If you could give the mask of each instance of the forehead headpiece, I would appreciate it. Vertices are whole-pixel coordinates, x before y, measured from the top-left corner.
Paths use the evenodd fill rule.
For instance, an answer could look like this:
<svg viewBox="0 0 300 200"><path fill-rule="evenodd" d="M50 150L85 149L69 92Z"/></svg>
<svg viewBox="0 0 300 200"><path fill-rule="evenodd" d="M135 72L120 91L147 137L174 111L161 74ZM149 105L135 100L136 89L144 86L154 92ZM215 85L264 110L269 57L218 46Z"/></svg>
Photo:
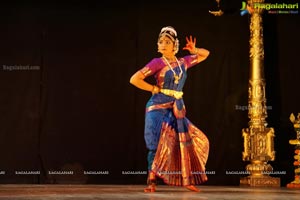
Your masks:
<svg viewBox="0 0 300 200"><path fill-rule="evenodd" d="M159 39L164 36L168 37L169 38L173 41L175 45L174 52L177 53L179 49L179 41L177 37L177 33L175 29L171 26L165 26L167 27L163 27L160 32L158 39Z"/></svg>

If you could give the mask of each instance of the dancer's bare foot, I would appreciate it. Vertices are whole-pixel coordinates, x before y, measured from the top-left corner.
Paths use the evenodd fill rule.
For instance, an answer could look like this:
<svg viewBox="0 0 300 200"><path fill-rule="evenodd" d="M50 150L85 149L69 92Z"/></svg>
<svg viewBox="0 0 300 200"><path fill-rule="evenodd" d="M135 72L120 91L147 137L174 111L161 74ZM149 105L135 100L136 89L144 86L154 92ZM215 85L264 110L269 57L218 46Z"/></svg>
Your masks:
<svg viewBox="0 0 300 200"><path fill-rule="evenodd" d="M185 187L188 189L188 190L196 192L200 192L200 189L197 188L193 185L189 185Z"/></svg>
<svg viewBox="0 0 300 200"><path fill-rule="evenodd" d="M148 192L146 193L151 192L155 192L156 190L156 184L152 183L149 185L147 185L149 186L144 189L144 192Z"/></svg>

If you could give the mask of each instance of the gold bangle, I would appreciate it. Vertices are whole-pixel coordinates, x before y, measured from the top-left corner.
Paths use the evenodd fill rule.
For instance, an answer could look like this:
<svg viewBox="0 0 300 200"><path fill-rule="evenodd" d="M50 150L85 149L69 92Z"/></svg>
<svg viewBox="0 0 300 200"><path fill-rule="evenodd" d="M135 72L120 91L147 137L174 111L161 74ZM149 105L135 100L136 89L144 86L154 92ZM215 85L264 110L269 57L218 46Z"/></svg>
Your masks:
<svg viewBox="0 0 300 200"><path fill-rule="evenodd" d="M198 52L198 48L195 47L194 51L191 52L191 54L197 54Z"/></svg>
<svg viewBox="0 0 300 200"><path fill-rule="evenodd" d="M155 94L159 93L160 90L159 87L158 87L155 85L153 85L152 94Z"/></svg>

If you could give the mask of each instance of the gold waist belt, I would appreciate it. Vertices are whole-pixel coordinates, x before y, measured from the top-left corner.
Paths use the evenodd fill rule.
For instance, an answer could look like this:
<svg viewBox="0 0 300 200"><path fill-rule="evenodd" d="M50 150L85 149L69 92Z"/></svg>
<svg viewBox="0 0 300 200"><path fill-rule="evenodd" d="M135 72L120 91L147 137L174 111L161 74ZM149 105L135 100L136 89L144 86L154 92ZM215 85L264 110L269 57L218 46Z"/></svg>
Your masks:
<svg viewBox="0 0 300 200"><path fill-rule="evenodd" d="M181 91L172 90L168 89L160 89L160 93L162 93L168 96L174 97L174 98L178 99L182 98L183 94L183 92Z"/></svg>

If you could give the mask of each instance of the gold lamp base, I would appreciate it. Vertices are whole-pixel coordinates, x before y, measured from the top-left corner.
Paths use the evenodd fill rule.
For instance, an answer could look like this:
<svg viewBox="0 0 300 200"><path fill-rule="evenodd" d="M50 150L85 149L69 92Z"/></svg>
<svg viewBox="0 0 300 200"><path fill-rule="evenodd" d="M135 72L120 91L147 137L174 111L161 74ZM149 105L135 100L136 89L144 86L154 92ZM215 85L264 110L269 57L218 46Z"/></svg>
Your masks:
<svg viewBox="0 0 300 200"><path fill-rule="evenodd" d="M287 183L287 188L291 188L300 189L300 183L289 183L288 185Z"/></svg>
<svg viewBox="0 0 300 200"><path fill-rule="evenodd" d="M287 185L286 187L289 188L293 188L300 189L300 177L296 175L295 178L295 180L288 184Z"/></svg>
<svg viewBox="0 0 300 200"><path fill-rule="evenodd" d="M280 187L280 178L276 177L271 177L267 175L263 175L265 176L252 176L244 177L240 179L240 186L260 187Z"/></svg>

